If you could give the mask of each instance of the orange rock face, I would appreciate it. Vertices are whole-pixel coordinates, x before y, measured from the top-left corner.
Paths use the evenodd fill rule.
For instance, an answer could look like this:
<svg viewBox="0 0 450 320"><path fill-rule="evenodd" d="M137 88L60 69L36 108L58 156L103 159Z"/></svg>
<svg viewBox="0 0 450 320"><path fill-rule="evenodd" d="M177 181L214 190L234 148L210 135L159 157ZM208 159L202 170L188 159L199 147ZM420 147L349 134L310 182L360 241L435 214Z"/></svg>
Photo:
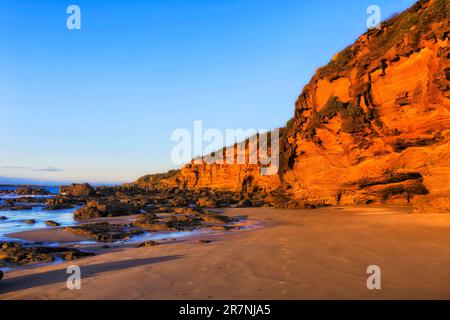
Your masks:
<svg viewBox="0 0 450 320"><path fill-rule="evenodd" d="M280 176L278 175L276 170L269 175L263 171L259 159L264 158L268 160L256 147L252 148L251 145L256 146L260 143L268 144L267 157L271 152L270 144L271 138L265 136L265 138L260 140L258 135L252 144L248 138L244 144L236 145L217 151L222 153L222 158L215 161L209 161L206 159L198 164L195 159L189 164L185 166L174 176L169 179L163 179L159 185L172 187L173 186L192 189L210 188L220 190L240 192L246 192L269 191L277 189L281 186ZM251 153L255 158L250 158ZM240 161L238 155L242 156Z"/></svg>
<svg viewBox="0 0 450 320"><path fill-rule="evenodd" d="M281 190L292 199L323 204L365 204L377 202L400 203L413 203L416 210L426 212L450 212L450 51L449 46L450 22L450 0L422 0L401 14L382 24L381 30L373 29L364 34L354 44L335 56L329 65L319 69L297 100L294 117L283 130L280 141L281 163L278 175L266 177L259 175L258 165L187 165L174 177L163 182L169 185L190 188L210 188L232 190Z"/></svg>
<svg viewBox="0 0 450 320"><path fill-rule="evenodd" d="M240 191L250 192L259 191L268 191L276 189L280 186L280 179L278 175L264 176L260 174L260 167L256 165L222 164L203 164L199 165L191 164L182 168L176 177L165 181L166 185L171 186L177 186L187 188L211 188L219 190Z"/></svg>
<svg viewBox="0 0 450 320"><path fill-rule="evenodd" d="M420 211L434 211L425 207L433 204L425 199L447 198L450 193L450 142L449 50L448 46L450 5L448 0L421 1L400 15L383 24L382 29L370 31L359 38L356 43L342 52L327 66L318 71L297 101L294 121L288 132L289 139L285 143L283 151L284 161L280 174L283 185L289 189L292 197L332 204L365 204L375 202L405 203L416 202L416 209ZM447 201L439 201L439 211L450 211Z"/></svg>

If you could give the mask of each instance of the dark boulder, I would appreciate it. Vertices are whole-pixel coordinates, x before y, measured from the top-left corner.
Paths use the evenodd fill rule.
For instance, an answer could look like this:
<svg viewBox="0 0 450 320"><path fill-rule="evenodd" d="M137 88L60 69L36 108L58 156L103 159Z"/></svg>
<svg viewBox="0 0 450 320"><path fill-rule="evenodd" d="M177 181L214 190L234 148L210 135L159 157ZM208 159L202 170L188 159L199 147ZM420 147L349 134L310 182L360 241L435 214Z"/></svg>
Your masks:
<svg viewBox="0 0 450 320"><path fill-rule="evenodd" d="M0 266L16 266L32 264L53 262L57 256L65 260L71 260L94 255L93 253L81 251L77 249L60 247L25 246L18 243L8 242L0 243Z"/></svg>
<svg viewBox="0 0 450 320"><path fill-rule="evenodd" d="M45 224L48 226L52 227L56 227L60 226L60 224L54 221L48 220L44 222L46 223Z"/></svg>
<svg viewBox="0 0 450 320"><path fill-rule="evenodd" d="M253 206L253 202L251 200L247 199L245 199L241 200L238 204L238 207L244 208L248 207L252 207Z"/></svg>
<svg viewBox="0 0 450 320"><path fill-rule="evenodd" d="M142 243L141 243L137 246L138 248L145 247L151 247L159 245L159 243L155 241L147 241Z"/></svg>
<svg viewBox="0 0 450 320"><path fill-rule="evenodd" d="M169 226L166 222L162 222L153 214L143 214L145 215L140 215L132 225L143 229L147 231L154 231L152 232L161 231L170 231L175 230Z"/></svg>
<svg viewBox="0 0 450 320"><path fill-rule="evenodd" d="M183 230L187 228L189 229L193 228L198 227L201 225L202 220L197 217L198 216L188 215L179 215L175 216L171 216L163 221L169 226L167 227L178 230Z"/></svg>
<svg viewBox="0 0 450 320"><path fill-rule="evenodd" d="M60 194L76 197L87 197L94 196L96 193L94 188L90 185L86 183L82 184L73 184L69 186L61 186L60 189Z"/></svg>
<svg viewBox="0 0 450 320"><path fill-rule="evenodd" d="M43 203L43 199L41 198L32 197L28 196L23 196L25 197L21 197L14 199L15 204L16 203L28 203L28 204L32 203L36 204L35 203L41 204Z"/></svg>
<svg viewBox="0 0 450 320"><path fill-rule="evenodd" d="M68 209L76 207L79 203L76 199L72 199L68 197L56 196L58 197L47 199L45 203L45 210L49 210L50 211Z"/></svg>
<svg viewBox="0 0 450 320"><path fill-rule="evenodd" d="M198 218L205 222L210 223L215 223L219 224L228 223L233 221L234 220L224 215L217 214L213 212L209 211L206 212L198 215L197 216Z"/></svg>
<svg viewBox="0 0 450 320"><path fill-rule="evenodd" d="M16 187L15 193L19 195L48 195L51 193L41 188L23 187L18 187L17 189Z"/></svg>
<svg viewBox="0 0 450 320"><path fill-rule="evenodd" d="M178 208L174 208L173 211L176 214L193 214L200 213L201 211L201 210L197 208L185 207L182 207Z"/></svg>
<svg viewBox="0 0 450 320"><path fill-rule="evenodd" d="M123 241L131 239L132 236L137 235L142 233L142 231L131 228L131 226L126 224L111 224L107 222L100 222L102 223L87 224L79 226L69 227L65 228L64 230L89 238L91 238L101 242L108 242Z"/></svg>
<svg viewBox="0 0 450 320"><path fill-rule="evenodd" d="M84 206L76 211L74 214L74 219L79 220L86 220L95 218L106 217L125 216L140 213L140 209L131 204L122 203L116 200L94 200L89 202Z"/></svg>
<svg viewBox="0 0 450 320"><path fill-rule="evenodd" d="M91 252L81 251L76 249L72 249L59 253L56 254L56 255L64 260L68 261L77 260L81 258L92 256L96 255L95 254Z"/></svg>
<svg viewBox="0 0 450 320"><path fill-rule="evenodd" d="M198 198L197 205L200 207L214 208L218 207L218 204L216 200L212 198L207 197L203 197L199 199Z"/></svg>

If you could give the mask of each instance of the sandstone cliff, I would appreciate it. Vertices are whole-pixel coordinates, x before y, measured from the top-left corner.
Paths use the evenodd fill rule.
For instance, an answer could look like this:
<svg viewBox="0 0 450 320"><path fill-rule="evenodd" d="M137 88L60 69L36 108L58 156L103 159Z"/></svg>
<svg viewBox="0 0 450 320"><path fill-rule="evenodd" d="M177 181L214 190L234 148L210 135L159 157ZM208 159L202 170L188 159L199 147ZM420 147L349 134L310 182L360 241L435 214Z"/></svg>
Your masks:
<svg viewBox="0 0 450 320"><path fill-rule="evenodd" d="M423 0L399 15L383 23L380 29L371 30L359 37L355 43L336 55L328 65L319 69L296 101L294 116L284 128L281 138L281 163L278 175L265 177L259 174L258 165L227 165L189 164L173 177L161 180L164 185L188 188L209 188L239 191L264 190L282 192L288 199L325 204L366 204L376 202L402 203L413 202L418 211L450 211L450 75L449 22L450 0Z"/></svg>
<svg viewBox="0 0 450 320"><path fill-rule="evenodd" d="M288 131L282 154L283 159L280 177L294 197L334 204L346 204L378 202L407 202L415 200L419 208L423 197L448 198L450 194L450 122L449 57L450 51L448 46L450 1L446 0L421 1L405 12L383 24L381 30L372 30L361 36L356 43L334 57L328 66L320 69L304 89L295 106L295 115ZM442 207L433 209L450 210L449 202L442 201Z"/></svg>

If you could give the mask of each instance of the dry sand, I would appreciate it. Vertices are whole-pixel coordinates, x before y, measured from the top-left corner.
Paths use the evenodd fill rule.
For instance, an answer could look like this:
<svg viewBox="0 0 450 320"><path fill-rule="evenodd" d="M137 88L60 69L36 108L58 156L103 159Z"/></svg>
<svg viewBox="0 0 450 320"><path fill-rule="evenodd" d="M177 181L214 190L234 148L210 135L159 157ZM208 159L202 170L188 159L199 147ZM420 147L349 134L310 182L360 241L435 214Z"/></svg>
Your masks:
<svg viewBox="0 0 450 320"><path fill-rule="evenodd" d="M434 214L424 215L410 214L408 207L368 207L363 208L327 208L315 210L235 209L227 210L230 215L248 215L249 219L260 221L263 225L256 230L241 231L200 237L214 241L207 244L200 243L198 237L147 248L122 247L106 250L97 256L63 264L8 271L0 284L0 299L450 299L450 216ZM66 286L66 268L73 264L80 265L82 274L82 290L69 290ZM367 277L366 270L369 265L380 265L382 273L382 290L368 291L366 284ZM48 233L43 233L38 240L44 240Z"/></svg>

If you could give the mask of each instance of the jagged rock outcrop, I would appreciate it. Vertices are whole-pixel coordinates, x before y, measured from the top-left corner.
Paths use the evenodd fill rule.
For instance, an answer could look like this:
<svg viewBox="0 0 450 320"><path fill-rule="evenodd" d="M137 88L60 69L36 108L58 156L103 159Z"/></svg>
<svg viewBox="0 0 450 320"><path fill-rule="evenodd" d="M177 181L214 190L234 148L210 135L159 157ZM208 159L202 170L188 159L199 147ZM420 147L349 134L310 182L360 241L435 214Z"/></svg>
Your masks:
<svg viewBox="0 0 450 320"><path fill-rule="evenodd" d="M188 164L172 177L160 181L161 185L176 186L184 188L208 188L239 191L251 191L255 190L274 191L276 198L299 203L326 204L365 204L377 202L400 203L413 203L416 210L422 212L450 212L450 51L449 47L450 21L450 0L421 0L404 12L383 23L380 29L373 29L360 36L355 43L336 55L328 65L318 70L297 100L294 117L288 122L281 135L280 164L278 176L260 176L258 165L218 164Z"/></svg>

